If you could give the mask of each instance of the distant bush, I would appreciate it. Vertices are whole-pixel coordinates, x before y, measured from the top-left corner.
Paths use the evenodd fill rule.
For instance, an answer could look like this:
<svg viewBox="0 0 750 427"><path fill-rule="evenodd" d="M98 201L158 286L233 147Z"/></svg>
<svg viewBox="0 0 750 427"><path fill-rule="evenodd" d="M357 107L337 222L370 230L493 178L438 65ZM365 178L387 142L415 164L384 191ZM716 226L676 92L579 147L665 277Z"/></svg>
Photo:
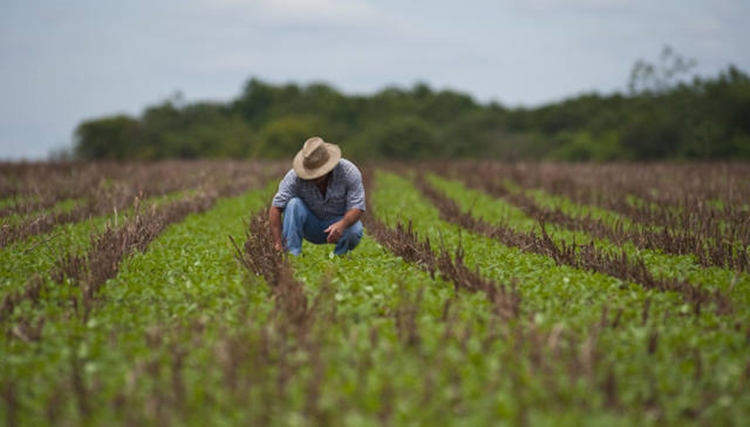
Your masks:
<svg viewBox="0 0 750 427"><path fill-rule="evenodd" d="M666 48L656 65L640 60L633 67L628 94L616 93L606 96L593 93L534 108L507 108L496 103L480 105L467 95L448 90L434 91L422 82L409 89L388 87L370 96L348 96L325 84L272 86L254 78L249 81L238 98L228 103L206 103L186 104L178 97L147 109L140 118L119 115L85 121L76 128L74 154L81 159L238 158L286 158L294 154L308 136L317 135L342 145L347 156L362 159L486 158L508 160L552 159L582 161L692 159L750 159L750 76L732 66L714 78L686 78L694 63Z"/></svg>

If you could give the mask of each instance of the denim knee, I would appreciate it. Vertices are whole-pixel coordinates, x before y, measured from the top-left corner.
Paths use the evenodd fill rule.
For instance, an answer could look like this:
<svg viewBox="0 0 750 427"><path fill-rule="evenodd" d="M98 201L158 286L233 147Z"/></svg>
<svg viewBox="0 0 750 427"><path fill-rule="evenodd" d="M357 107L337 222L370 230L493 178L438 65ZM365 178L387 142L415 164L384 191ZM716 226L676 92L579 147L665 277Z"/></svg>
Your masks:
<svg viewBox="0 0 750 427"><path fill-rule="evenodd" d="M306 209L306 207L304 203L300 198L296 197L294 197L287 202L285 209L285 213L295 211L301 208Z"/></svg>
<svg viewBox="0 0 750 427"><path fill-rule="evenodd" d="M361 221L358 221L347 229L337 243L334 252L335 254L340 255L353 250L360 242L363 236L363 227Z"/></svg>

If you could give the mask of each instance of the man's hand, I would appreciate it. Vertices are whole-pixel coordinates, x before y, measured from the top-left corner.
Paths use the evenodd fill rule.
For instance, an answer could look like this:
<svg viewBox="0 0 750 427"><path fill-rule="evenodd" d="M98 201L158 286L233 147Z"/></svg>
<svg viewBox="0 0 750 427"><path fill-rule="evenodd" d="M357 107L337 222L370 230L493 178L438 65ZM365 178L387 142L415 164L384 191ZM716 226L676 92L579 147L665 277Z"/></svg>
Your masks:
<svg viewBox="0 0 750 427"><path fill-rule="evenodd" d="M345 222L342 220L334 223L327 227L324 231L327 235L327 243L336 243L342 236L347 227L346 226Z"/></svg>
<svg viewBox="0 0 750 427"><path fill-rule="evenodd" d="M342 219L332 224L323 231L327 234L327 243L336 243L343 235L347 228L348 228L360 219L362 211L355 209L348 210Z"/></svg>

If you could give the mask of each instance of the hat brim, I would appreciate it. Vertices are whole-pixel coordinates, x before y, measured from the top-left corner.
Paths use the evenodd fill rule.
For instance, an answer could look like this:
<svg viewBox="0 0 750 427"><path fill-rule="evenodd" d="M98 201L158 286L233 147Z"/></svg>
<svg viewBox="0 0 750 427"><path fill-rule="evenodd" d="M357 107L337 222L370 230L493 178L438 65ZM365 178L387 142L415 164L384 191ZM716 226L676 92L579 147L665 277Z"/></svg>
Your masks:
<svg viewBox="0 0 750 427"><path fill-rule="evenodd" d="M321 177L332 171L341 159L341 151L337 144L325 143L324 145L329 154L329 158L328 161L314 169L304 168L304 157L302 151L299 151L293 159L293 168L298 177L304 180L313 180Z"/></svg>

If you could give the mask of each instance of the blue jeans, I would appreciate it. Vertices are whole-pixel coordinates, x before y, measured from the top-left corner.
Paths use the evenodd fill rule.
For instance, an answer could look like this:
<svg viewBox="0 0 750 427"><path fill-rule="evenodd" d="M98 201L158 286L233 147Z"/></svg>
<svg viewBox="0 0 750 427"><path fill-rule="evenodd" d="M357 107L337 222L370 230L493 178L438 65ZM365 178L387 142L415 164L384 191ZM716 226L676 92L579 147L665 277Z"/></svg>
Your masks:
<svg viewBox="0 0 750 427"><path fill-rule="evenodd" d="M337 221L341 220L343 216L322 220L315 216L308 208L300 198L293 198L288 202L284 211L282 235L288 251L295 256L301 253L303 238L315 244L327 244L327 236L324 230ZM363 227L361 221L357 222L345 230L343 234L336 244L334 251L335 255L341 255L354 249L360 241L363 235Z"/></svg>

